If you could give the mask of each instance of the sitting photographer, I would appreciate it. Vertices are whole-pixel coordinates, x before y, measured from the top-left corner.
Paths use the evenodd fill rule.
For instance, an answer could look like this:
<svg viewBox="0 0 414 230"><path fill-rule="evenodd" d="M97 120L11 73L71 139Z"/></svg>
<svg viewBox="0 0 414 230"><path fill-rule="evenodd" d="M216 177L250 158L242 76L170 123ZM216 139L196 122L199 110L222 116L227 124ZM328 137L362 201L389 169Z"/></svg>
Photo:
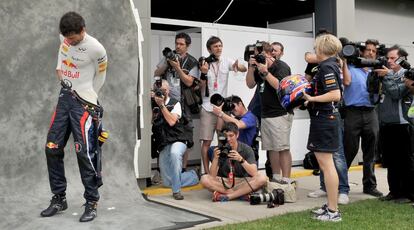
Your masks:
<svg viewBox="0 0 414 230"><path fill-rule="evenodd" d="M214 157L209 170L210 173L202 176L200 182L204 187L213 192L212 201L229 201L246 195L259 189L266 184L267 180L266 176L259 173L257 169L255 158L252 149L247 145L237 140L239 133L238 126L234 123L231 122L226 124L222 131L225 135L227 140L227 145L215 148L214 153Z"/></svg>
<svg viewBox="0 0 414 230"><path fill-rule="evenodd" d="M183 200L184 198L180 191L181 187L190 186L198 184L198 177L195 171L193 170L182 172L182 158L187 148L187 142L189 141L184 134L185 130L185 120L182 116L182 110L180 102L173 98L169 98L169 85L166 80L162 80L162 86L154 92L153 91L152 96L155 102L158 107L154 107L153 116L153 125L152 130L156 145L159 152L159 166L164 186L172 187L173 195L174 199L179 200Z"/></svg>
<svg viewBox="0 0 414 230"><path fill-rule="evenodd" d="M201 95L194 95L186 92L194 92L195 90L190 91L185 89L196 89L198 87L199 80L197 79L199 75L197 61L193 56L188 53L188 50L191 43L191 37L185 33L178 33L175 38L175 50L173 51L167 47L163 51L163 57L157 66L157 68L154 73L154 78L161 78L167 80L171 88L170 97L180 102L183 108L183 116L189 121L186 127L186 133L191 139L187 147L191 148L194 143L192 139L193 135L193 129L194 127L191 114L199 113L199 104L201 101ZM183 171L185 170L188 156L188 151L185 152L183 166Z"/></svg>
<svg viewBox="0 0 414 230"><path fill-rule="evenodd" d="M387 173L389 192L385 197L379 199L385 201L394 200L398 203L405 203L414 200L414 192L412 179L414 176L414 161L412 141L413 127L408 121L408 117L404 108L408 103L411 104L412 98L404 80L406 70L400 65L395 62L400 58L406 59L408 53L401 47L395 45L388 49L387 56L387 67L374 70L382 80L382 93L380 102L378 108L380 127L380 141L383 152L383 159L388 167Z"/></svg>

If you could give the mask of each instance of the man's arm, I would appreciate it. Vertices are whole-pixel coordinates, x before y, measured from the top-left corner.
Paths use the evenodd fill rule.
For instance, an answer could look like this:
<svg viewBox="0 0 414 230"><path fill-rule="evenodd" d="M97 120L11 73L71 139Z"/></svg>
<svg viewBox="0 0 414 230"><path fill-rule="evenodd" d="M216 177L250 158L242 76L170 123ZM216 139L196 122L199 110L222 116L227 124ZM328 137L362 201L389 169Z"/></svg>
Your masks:
<svg viewBox="0 0 414 230"><path fill-rule="evenodd" d="M61 44L58 51L58 56L57 61L56 72L58 80L61 81L63 79L62 74L61 68L62 60L61 51L62 53L62 44Z"/></svg>
<svg viewBox="0 0 414 230"><path fill-rule="evenodd" d="M266 64L262 64L258 63L257 65L258 65L259 72L263 75L265 80L275 89L278 89L279 85L279 81L272 73L268 72L268 69Z"/></svg>
<svg viewBox="0 0 414 230"><path fill-rule="evenodd" d="M185 85L189 87L193 84L194 78L196 76L192 76L187 73L184 72L181 67L178 58L176 61L168 60L169 63L174 69L178 74L179 75L181 80ZM194 68L196 68L195 66Z"/></svg>
<svg viewBox="0 0 414 230"><path fill-rule="evenodd" d="M249 159L244 159L237 151L233 150L231 150L229 155L229 159L230 158L239 162L241 165L251 177L256 176L258 172L257 167L257 165L253 163L249 163L248 160ZM250 152L247 154L254 156L253 150L249 147L251 149L247 150L247 149L245 150Z"/></svg>
<svg viewBox="0 0 414 230"><path fill-rule="evenodd" d="M237 60L233 63L232 67L233 71L238 72L238 71L242 72L246 72L247 70L247 68L243 65L238 62L238 60Z"/></svg>
<svg viewBox="0 0 414 230"><path fill-rule="evenodd" d="M165 107L164 98L162 97L154 97L154 99L156 103L159 107L165 120L168 124L171 127L175 125L180 117L181 117L181 106L179 102L177 102L174 106L173 110L170 112L166 106Z"/></svg>
<svg viewBox="0 0 414 230"><path fill-rule="evenodd" d="M342 68L343 76L343 85L345 86L349 86L351 84L352 80L352 76L350 72L346 61L344 61L343 64Z"/></svg>
<svg viewBox="0 0 414 230"><path fill-rule="evenodd" d="M218 173L218 162L220 151L217 146L214 150L213 159L211 164L210 169L209 175L213 177L216 177Z"/></svg>
<svg viewBox="0 0 414 230"><path fill-rule="evenodd" d="M219 106L212 105L213 107L213 113L220 118L221 118L226 122L231 122L235 123L238 127L240 129L245 129L247 127L245 123L244 122L233 117L229 115L228 115L222 111L222 106L218 107Z"/></svg>
<svg viewBox="0 0 414 230"><path fill-rule="evenodd" d="M94 84L93 86L96 93L98 94L98 93L103 85L106 78L107 60L107 56L105 48L102 45L98 44L100 45L96 51L93 58L95 66L95 71Z"/></svg>

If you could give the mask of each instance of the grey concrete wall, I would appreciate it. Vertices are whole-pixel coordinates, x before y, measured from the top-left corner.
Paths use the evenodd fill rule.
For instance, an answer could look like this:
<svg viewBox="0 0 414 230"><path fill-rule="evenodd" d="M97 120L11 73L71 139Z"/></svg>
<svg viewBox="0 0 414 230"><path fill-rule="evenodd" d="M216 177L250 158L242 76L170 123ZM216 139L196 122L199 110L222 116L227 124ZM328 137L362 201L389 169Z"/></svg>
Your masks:
<svg viewBox="0 0 414 230"><path fill-rule="evenodd" d="M44 148L51 115L57 102L59 86L55 73L55 69L59 43L59 36L58 24L61 16L68 11L77 11L85 18L87 32L99 40L106 48L109 61L106 81L100 93L100 101L105 110L103 122L106 129L110 130L110 138L103 147L103 166L104 182L124 187L126 183L130 183L136 188L133 169L133 159L136 131L137 60L137 31L128 0L118 1L102 1L98 0L80 1L60 1L38 0L4 1L0 1L0 65L1 69L0 88L0 157L1 161L0 174L0 187L1 195L15 194L17 189L36 194L38 190L48 191L46 163ZM65 164L69 182L77 183L80 181L73 144L70 139L66 148ZM121 174L127 176L129 180L110 177ZM107 196L120 191L108 190L103 194ZM83 194L83 187L79 186L77 193ZM39 183L27 183L34 180Z"/></svg>

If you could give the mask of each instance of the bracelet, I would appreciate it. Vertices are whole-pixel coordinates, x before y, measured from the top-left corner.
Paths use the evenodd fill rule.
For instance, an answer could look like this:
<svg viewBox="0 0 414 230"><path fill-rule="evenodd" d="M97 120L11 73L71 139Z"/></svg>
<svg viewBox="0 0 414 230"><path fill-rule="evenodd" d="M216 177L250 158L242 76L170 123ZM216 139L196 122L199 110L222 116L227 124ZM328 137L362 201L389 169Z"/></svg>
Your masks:
<svg viewBox="0 0 414 230"><path fill-rule="evenodd" d="M166 106L162 104L162 105L159 106L160 109L162 109Z"/></svg>
<svg viewBox="0 0 414 230"><path fill-rule="evenodd" d="M246 161L242 158L242 160L238 162L240 162L240 164L242 164Z"/></svg>

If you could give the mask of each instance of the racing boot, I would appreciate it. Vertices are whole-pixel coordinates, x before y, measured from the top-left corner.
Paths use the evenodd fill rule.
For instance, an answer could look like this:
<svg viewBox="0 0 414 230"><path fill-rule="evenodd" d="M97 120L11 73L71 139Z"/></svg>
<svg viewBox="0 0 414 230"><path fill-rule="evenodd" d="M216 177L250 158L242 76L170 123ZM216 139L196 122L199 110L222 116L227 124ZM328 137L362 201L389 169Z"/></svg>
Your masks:
<svg viewBox="0 0 414 230"><path fill-rule="evenodd" d="M56 214L56 213L67 209L67 204L66 197L63 195L54 195L52 198L52 199L48 208L42 211L40 215L43 217L50 217Z"/></svg>
<svg viewBox="0 0 414 230"><path fill-rule="evenodd" d="M85 222L92 221L96 216L97 218L97 202L89 201L88 201L83 205L85 206L85 210L83 214L80 218L79 221L81 222Z"/></svg>

